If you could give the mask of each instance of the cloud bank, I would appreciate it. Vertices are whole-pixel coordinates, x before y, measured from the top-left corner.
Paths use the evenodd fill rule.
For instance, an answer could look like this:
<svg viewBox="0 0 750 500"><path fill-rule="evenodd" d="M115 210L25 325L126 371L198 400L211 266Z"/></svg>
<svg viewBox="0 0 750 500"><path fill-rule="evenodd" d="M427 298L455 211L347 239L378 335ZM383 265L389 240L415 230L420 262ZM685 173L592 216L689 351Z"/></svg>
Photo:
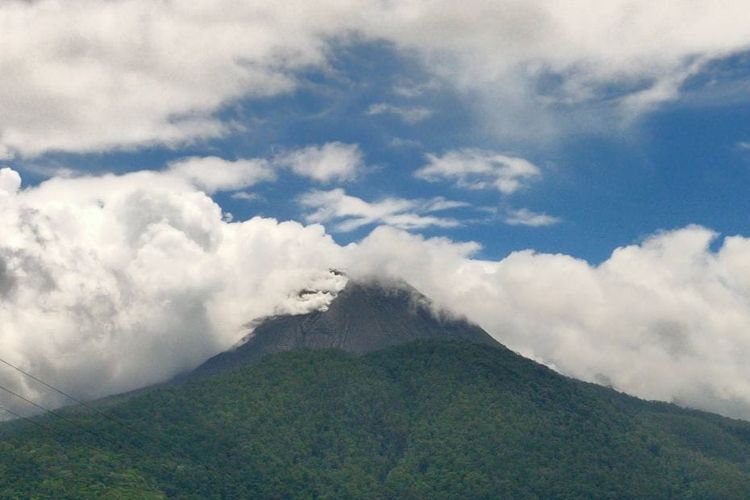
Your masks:
<svg viewBox="0 0 750 500"><path fill-rule="evenodd" d="M464 94L477 106L477 113L500 135L530 140L580 128L598 131L622 120L630 120L664 102L678 98L682 84L712 61L748 50L750 42L745 1L710 2L633 0L549 2L542 0L463 1L435 0L378 1L374 0L255 2L187 0L156 2L149 0L41 0L30 2L11 0L0 5L0 158L15 155L33 156L49 151L94 151L159 144L169 145L218 137L233 132L236 125L219 117L221 112L240 99L266 97L294 91L304 70L327 68L337 47L353 43L386 42L402 55L413 56L429 76Z"/></svg>
<svg viewBox="0 0 750 500"><path fill-rule="evenodd" d="M570 256L520 251L496 261L475 258L479 245L442 238L426 239L393 227L380 226L360 242L341 247L319 226L256 217L242 222L226 222L218 205L190 179L176 178L170 170L90 177L51 179L36 187L21 189L18 173L2 168L0 178L0 349L7 360L86 399L164 380L230 346L247 332L247 322L272 313L299 313L325 306L344 281L328 272L331 267L346 269L353 276L375 275L402 277L444 306L477 322L507 346L569 375L609 385L632 394L750 418L750 238L729 236L712 249L717 236L706 228L692 226L651 236L641 243L615 249L609 259L596 266ZM0 383L48 405L63 402L9 370L0 369ZM296 293L304 287L321 291L302 300ZM432 200L436 210L451 204L445 200Z"/></svg>

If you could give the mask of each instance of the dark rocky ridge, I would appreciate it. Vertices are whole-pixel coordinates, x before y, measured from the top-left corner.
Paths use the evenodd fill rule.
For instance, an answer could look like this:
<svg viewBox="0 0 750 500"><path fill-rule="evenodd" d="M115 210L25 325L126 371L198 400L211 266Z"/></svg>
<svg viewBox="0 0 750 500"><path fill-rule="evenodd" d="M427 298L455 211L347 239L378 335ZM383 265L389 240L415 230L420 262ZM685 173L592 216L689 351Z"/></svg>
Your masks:
<svg viewBox="0 0 750 500"><path fill-rule="evenodd" d="M259 359L265 355L302 348L314 349L335 348L359 354L374 351L420 339L447 340L461 340L474 343L496 346L501 345L481 328L462 319L456 319L444 314L435 313L428 298L406 283L388 283L373 281L350 281L331 303L327 311L317 311L301 315L272 317L263 321L243 343L232 350L216 355L197 368L191 375L208 375Z"/></svg>

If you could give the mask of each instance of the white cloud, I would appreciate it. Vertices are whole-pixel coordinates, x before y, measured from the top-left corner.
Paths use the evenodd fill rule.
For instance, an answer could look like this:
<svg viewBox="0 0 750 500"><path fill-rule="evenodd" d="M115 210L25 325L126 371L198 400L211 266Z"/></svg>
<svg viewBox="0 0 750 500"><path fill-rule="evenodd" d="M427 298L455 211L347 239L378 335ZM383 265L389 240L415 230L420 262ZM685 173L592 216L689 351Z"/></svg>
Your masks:
<svg viewBox="0 0 750 500"><path fill-rule="evenodd" d="M436 79L431 79L426 81L418 82L407 80L402 80L395 85L393 89L393 93L399 96L409 98L415 98L431 92L434 92L440 89L441 85Z"/></svg>
<svg viewBox="0 0 750 500"><path fill-rule="evenodd" d="M553 225L558 223L562 220L558 217L549 215L545 213L538 213L524 208L519 209L510 210L505 213L503 220L506 224L513 225L520 225L534 227L540 227Z"/></svg>
<svg viewBox="0 0 750 500"><path fill-rule="evenodd" d="M348 232L371 224L384 224L404 229L418 229L432 226L441 227L454 227L460 224L454 219L434 216L430 213L465 206L465 204L438 198L431 200L411 200L399 198L387 198L374 202L369 202L347 194L342 188L328 191L312 191L300 197L300 204L311 211L305 218L307 222L320 223L332 223L332 229L337 232Z"/></svg>
<svg viewBox="0 0 750 500"><path fill-rule="evenodd" d="M422 203L424 211L429 212L435 212L454 209L471 207L471 203L446 199L443 197L435 197Z"/></svg>
<svg viewBox="0 0 750 500"><path fill-rule="evenodd" d="M366 0L255 2L177 0L157 3L150 0L42 0L31 2L3 2L0 6L0 47L0 154L35 155L49 150L92 151L156 144L174 144L226 134L235 126L221 120L217 113L241 98L273 95L294 90L300 69L325 66L334 43L374 40L390 42L397 50L416 55L424 68L442 83L467 93L497 133L528 139L588 127L611 126L612 114L631 116L678 96L682 82L707 62L749 49L750 38L743 1L712 2L635 0L550 2L541 0L466 1L458 3L445 0L405 0L397 3Z"/></svg>
<svg viewBox="0 0 750 500"><path fill-rule="evenodd" d="M274 180L276 175L268 162L264 160L250 160L244 159L233 161L226 160L218 157L211 156L209 157L188 157L170 163L167 172L172 175L186 180L207 193L213 193L219 191L233 191L246 188L260 182Z"/></svg>
<svg viewBox="0 0 750 500"><path fill-rule="evenodd" d="M404 121L410 124L415 124L425 120L432 115L432 111L426 108L419 106L398 106L386 103L375 103L368 108L367 113L369 115L391 114L400 118Z"/></svg>
<svg viewBox="0 0 750 500"><path fill-rule="evenodd" d="M231 195L231 199L241 200L250 202L253 201L257 201L262 199L262 196L256 193L251 193L244 191L239 191L241 192L236 192Z"/></svg>
<svg viewBox="0 0 750 500"><path fill-rule="evenodd" d="M320 146L309 146L280 154L273 161L277 166L291 169L295 174L325 183L336 181L345 181L355 179L364 164L363 155L358 145L354 144L345 144L338 142L331 142Z"/></svg>
<svg viewBox="0 0 750 500"><path fill-rule="evenodd" d="M456 182L458 186L471 189L496 189L504 194L511 194L523 188L531 182L541 177L541 173L538 167L524 159L484 150L472 149L463 149L448 152L441 156L430 154L426 155L429 163L415 172L416 177L430 181L447 180Z"/></svg>
<svg viewBox="0 0 750 500"><path fill-rule="evenodd" d="M750 141L741 141L737 143L737 147L740 149L745 150L750 150Z"/></svg>
<svg viewBox="0 0 750 500"><path fill-rule="evenodd" d="M9 168L5 167L6 168L0 168L0 195L9 196L13 195L20 189L21 183L21 177L17 172Z"/></svg>

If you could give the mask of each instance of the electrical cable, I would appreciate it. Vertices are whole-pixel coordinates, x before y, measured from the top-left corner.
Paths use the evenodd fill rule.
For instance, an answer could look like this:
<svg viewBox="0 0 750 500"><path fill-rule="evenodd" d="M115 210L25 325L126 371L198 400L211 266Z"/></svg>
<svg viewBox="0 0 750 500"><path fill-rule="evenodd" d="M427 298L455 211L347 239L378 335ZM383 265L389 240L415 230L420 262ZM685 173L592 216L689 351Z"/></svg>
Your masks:
<svg viewBox="0 0 750 500"><path fill-rule="evenodd" d="M165 443L161 439L148 435L144 433L118 418L112 415L98 409L88 404L32 374L11 363L4 359L0 358L0 362L49 389L61 395L99 415L150 441L160 450ZM43 411L51 414L75 426L96 437L102 438L110 444L116 446L122 450L122 445L113 441L105 436L100 436L92 431L79 425L74 421L67 418L55 411L44 407L5 387L0 384L0 389L17 397ZM208 464L197 461L182 449L171 443L166 443L176 455L180 455L182 459L186 459L191 462L202 467L208 471L220 475L225 474ZM143 453L145 451L141 448L136 450ZM135 447L132 443L128 443L133 447Z"/></svg>

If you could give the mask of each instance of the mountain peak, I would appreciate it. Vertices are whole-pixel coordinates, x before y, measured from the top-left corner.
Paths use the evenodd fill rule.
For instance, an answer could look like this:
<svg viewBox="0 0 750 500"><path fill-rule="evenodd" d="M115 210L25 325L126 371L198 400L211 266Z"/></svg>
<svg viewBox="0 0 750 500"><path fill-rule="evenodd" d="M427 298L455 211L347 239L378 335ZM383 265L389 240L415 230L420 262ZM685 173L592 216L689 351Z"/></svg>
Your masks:
<svg viewBox="0 0 750 500"><path fill-rule="evenodd" d="M499 345L492 337L479 327L463 319L458 319L434 307L431 300L407 283L399 280L386 281L371 279L364 280L350 279L343 290L333 299L325 310L314 311L306 314L274 316L261 321L242 343L231 350L213 357L194 371L196 375L210 374L227 368L254 361L267 354L302 348L314 349L335 348L359 354L378 350L419 339L461 340L490 345Z"/></svg>

